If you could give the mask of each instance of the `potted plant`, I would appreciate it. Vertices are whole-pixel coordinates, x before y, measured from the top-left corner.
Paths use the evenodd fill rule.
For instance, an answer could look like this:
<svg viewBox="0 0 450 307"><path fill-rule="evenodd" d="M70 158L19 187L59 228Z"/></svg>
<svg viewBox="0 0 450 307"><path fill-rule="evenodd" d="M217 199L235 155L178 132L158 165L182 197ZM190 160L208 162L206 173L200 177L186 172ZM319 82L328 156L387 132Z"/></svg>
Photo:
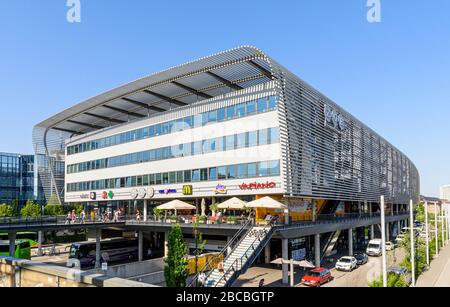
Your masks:
<svg viewBox="0 0 450 307"><path fill-rule="evenodd" d="M205 224L207 220L207 217L205 216L199 216L198 219L198 223L201 224Z"/></svg>
<svg viewBox="0 0 450 307"><path fill-rule="evenodd" d="M214 217L219 210L218 205L219 204L215 203L211 205L210 204L210 209L212 212L212 214Z"/></svg>
<svg viewBox="0 0 450 307"><path fill-rule="evenodd" d="M161 221L162 218L164 214L163 210L156 208L153 209L153 213L155 221L156 222Z"/></svg>
<svg viewBox="0 0 450 307"><path fill-rule="evenodd" d="M171 223L177 223L178 221L178 216L171 216L170 219Z"/></svg>
<svg viewBox="0 0 450 307"><path fill-rule="evenodd" d="M238 218L236 217L230 216L232 217L228 217L227 222L229 224L233 225L237 224Z"/></svg>

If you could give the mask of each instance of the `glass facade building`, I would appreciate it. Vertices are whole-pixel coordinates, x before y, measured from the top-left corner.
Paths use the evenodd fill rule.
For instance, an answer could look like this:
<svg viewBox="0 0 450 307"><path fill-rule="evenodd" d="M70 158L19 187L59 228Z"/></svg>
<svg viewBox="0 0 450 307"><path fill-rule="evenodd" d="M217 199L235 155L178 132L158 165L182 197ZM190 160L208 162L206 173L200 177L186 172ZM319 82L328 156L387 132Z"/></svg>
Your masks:
<svg viewBox="0 0 450 307"><path fill-rule="evenodd" d="M10 205L13 201L17 201L20 206L24 205L28 199L42 203L42 200L41 194L42 189L38 183L35 183L34 170L34 155L23 155L8 153L0 153L0 204L6 203Z"/></svg>

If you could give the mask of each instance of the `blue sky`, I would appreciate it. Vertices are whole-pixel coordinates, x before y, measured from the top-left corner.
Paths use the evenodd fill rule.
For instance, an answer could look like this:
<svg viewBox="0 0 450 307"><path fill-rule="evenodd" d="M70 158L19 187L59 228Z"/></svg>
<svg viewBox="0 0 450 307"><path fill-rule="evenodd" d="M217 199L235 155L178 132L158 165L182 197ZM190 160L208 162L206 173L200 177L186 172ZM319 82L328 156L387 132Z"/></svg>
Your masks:
<svg viewBox="0 0 450 307"><path fill-rule="evenodd" d="M66 0L39 1L3 0L0 4L0 102L1 109L0 151L32 153L31 134L33 125L80 101L127 82L163 69L226 49L248 44L257 46L356 116L408 155L421 171L422 192L430 196L437 195L439 185L450 183L450 127L450 0L417 1L397 0L382 0L382 23L370 24L366 19L366 0L333 1L329 0L257 1L158 1L136 0L132 1L82 0L82 23L73 25L66 21Z"/></svg>

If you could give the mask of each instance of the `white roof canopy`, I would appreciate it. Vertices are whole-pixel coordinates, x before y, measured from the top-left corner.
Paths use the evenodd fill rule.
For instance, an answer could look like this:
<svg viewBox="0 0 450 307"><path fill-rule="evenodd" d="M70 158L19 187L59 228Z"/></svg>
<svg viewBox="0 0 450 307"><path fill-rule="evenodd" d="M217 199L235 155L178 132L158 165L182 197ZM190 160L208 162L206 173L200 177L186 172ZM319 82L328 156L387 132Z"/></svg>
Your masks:
<svg viewBox="0 0 450 307"><path fill-rule="evenodd" d="M284 204L277 201L270 197L265 197L251 202L247 204L247 207L251 208L270 209L288 209L288 207Z"/></svg>

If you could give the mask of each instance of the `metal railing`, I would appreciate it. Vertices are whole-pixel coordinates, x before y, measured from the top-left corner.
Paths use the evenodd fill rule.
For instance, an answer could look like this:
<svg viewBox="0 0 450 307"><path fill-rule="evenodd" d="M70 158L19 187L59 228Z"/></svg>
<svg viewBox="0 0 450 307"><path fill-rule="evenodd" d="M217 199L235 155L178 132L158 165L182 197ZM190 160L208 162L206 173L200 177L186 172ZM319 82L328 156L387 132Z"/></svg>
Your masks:
<svg viewBox="0 0 450 307"><path fill-rule="evenodd" d="M231 266L215 284L214 287L217 287L223 281L225 282L225 286L232 284L237 277L236 274L238 272L242 272L244 268L250 266L251 264L258 255L262 248L263 243L269 241L274 230L274 227L279 217L273 216L264 228L258 231L255 236L255 240L251 243L249 247L240 258L235 259ZM259 242L258 243L255 248L255 243ZM252 250L250 254L249 253L250 250Z"/></svg>
<svg viewBox="0 0 450 307"><path fill-rule="evenodd" d="M239 245L244 238L251 229L251 227L254 223L255 213L251 212L246 222L226 245L218 255L214 257L209 261L207 261L205 265L201 268L193 278L187 287L195 287L198 285L198 281L200 274L205 273L206 275L206 280L210 276L215 268L215 264L219 261L225 262L226 259L229 255L229 250L233 251L234 247Z"/></svg>

